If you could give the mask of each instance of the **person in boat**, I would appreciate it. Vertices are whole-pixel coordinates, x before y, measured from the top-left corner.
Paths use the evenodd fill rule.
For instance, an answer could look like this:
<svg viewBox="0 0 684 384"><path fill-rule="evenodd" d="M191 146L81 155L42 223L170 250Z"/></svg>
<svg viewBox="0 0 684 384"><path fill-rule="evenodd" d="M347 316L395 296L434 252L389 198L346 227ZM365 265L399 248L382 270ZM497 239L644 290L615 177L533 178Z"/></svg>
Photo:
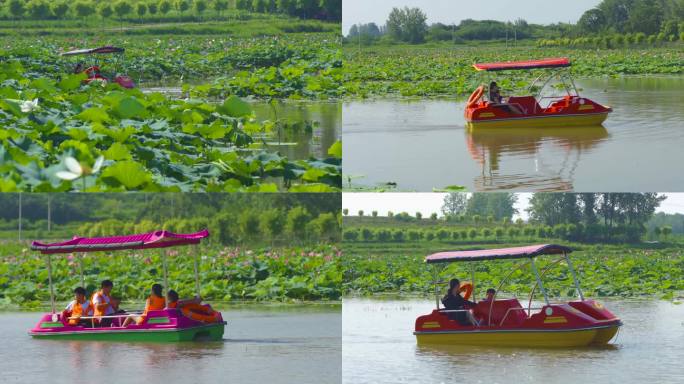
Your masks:
<svg viewBox="0 0 684 384"><path fill-rule="evenodd" d="M521 115L523 113L517 105L507 103L501 95L500 90L496 82L492 81L489 86L488 98L490 102L494 107L498 107L512 113Z"/></svg>
<svg viewBox="0 0 684 384"><path fill-rule="evenodd" d="M473 325L477 326L478 322L470 311L462 311L475 307L476 303L466 300L461 296L460 287L460 281L454 278L450 280L448 293L442 298L442 303L446 310L460 311L458 312L449 312L448 317L453 320L456 320L460 325L469 326Z"/></svg>
<svg viewBox="0 0 684 384"><path fill-rule="evenodd" d="M75 66L73 70L74 75L75 74L79 74L81 73L85 70L85 66L83 62L81 61L79 61Z"/></svg>
<svg viewBox="0 0 684 384"><path fill-rule="evenodd" d="M215 311L208 305L201 305L202 298L196 297L192 299L180 300L177 292L173 290L169 290L167 294L168 302L168 308L173 309L179 309L183 315L194 320L207 323L211 323L219 321L219 312Z"/></svg>
<svg viewBox="0 0 684 384"><path fill-rule="evenodd" d="M95 325L101 327L109 327L112 323L112 317L101 317L104 316L109 316L113 315L115 311L111 304L111 292L113 288L113 282L110 280L103 280L101 283L101 289L95 292L91 298L91 302L93 309L95 318L94 321Z"/></svg>
<svg viewBox="0 0 684 384"><path fill-rule="evenodd" d="M488 288L486 292L486 298L482 301L486 301L489 302L493 300L496 294L496 290L492 288Z"/></svg>
<svg viewBox="0 0 684 384"><path fill-rule="evenodd" d="M159 284L154 284L151 288L151 295L147 298L144 310L142 315L138 316L134 316L134 315L127 317L123 324L123 328L127 326L134 320L137 325L141 325L145 320L149 311L154 310L163 310L166 306L166 301L163 295L162 291L163 287Z"/></svg>
<svg viewBox="0 0 684 384"><path fill-rule="evenodd" d="M81 317L88 317L93 315L93 308L91 302L86 299L86 290L82 287L78 287L73 290L74 295L74 299L67 305L63 313L64 318L68 319L68 324L72 326L80 325L88 327L93 325L91 319L81 319Z"/></svg>

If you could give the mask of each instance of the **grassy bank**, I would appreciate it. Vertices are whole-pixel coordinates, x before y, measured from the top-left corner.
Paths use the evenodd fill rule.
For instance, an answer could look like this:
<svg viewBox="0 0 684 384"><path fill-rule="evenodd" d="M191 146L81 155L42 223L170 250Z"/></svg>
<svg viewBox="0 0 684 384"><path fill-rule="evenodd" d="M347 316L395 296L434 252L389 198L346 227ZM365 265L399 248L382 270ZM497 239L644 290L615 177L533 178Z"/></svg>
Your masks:
<svg viewBox="0 0 684 384"><path fill-rule="evenodd" d="M508 92L525 90L534 78L539 75L540 71L517 71L494 76L483 75L472 68L472 63L539 59L551 57L569 57L573 64L570 70L573 75L580 77L663 74L675 75L684 73L684 50L679 42L661 47L638 47L630 49L599 49L543 48L531 46L506 47L500 44L480 44L476 46L463 46L448 44L414 45L395 45L359 47L352 45L344 46L345 62L345 84L347 94L354 97L405 96L456 96L470 94L476 87L487 79L496 79L500 86Z"/></svg>

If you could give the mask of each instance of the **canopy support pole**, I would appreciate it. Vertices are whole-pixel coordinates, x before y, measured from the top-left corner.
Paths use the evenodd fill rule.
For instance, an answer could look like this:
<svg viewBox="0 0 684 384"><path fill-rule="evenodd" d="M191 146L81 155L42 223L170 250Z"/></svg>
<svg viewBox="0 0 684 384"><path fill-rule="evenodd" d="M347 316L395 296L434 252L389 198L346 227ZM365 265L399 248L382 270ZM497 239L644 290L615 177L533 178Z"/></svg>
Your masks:
<svg viewBox="0 0 684 384"><path fill-rule="evenodd" d="M534 258L531 258L531 265L541 291L543 294L545 301L547 305L550 305L547 293L544 287L538 271L534 261Z"/></svg>
<svg viewBox="0 0 684 384"><path fill-rule="evenodd" d="M477 302L476 298L476 294L475 275L475 267L474 263L470 263L471 265L471 282L473 287L472 296L472 300L473 302Z"/></svg>
<svg viewBox="0 0 684 384"><path fill-rule="evenodd" d="M77 256L79 263L79 269L81 280L81 285L85 290L85 280L84 275L83 260L85 257L86 253L84 253L80 255L82 256Z"/></svg>
<svg viewBox="0 0 684 384"><path fill-rule="evenodd" d="M201 297L200 292L200 288L199 267L199 258L200 248L199 244L194 247L194 268L195 284L195 288L197 297Z"/></svg>
<svg viewBox="0 0 684 384"><path fill-rule="evenodd" d="M50 291L50 298L52 314L56 314L55 299L52 277L51 255L49 253L48 255L48 264L47 262L48 270L49 287Z"/></svg>
<svg viewBox="0 0 684 384"><path fill-rule="evenodd" d="M163 248L162 250L161 248L161 253L163 272L164 286L164 290L168 292L169 288L168 281L168 275L167 266L166 253Z"/></svg>
<svg viewBox="0 0 684 384"><path fill-rule="evenodd" d="M564 253L564 256L572 275L574 284L581 301L584 301L584 297L580 287L580 285L575 272L573 265L567 253Z"/></svg>
<svg viewBox="0 0 684 384"><path fill-rule="evenodd" d="M433 280L435 295L436 305L436 309L439 310L439 306L440 300L439 301L438 279L438 275L437 268L436 266L432 268L433 272Z"/></svg>

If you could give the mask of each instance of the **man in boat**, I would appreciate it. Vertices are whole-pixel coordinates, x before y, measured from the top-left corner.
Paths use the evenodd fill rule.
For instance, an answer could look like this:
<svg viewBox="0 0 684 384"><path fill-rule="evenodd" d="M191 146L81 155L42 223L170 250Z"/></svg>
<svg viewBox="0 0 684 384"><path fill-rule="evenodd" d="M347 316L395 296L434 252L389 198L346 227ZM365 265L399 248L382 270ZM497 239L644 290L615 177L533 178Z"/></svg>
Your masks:
<svg viewBox="0 0 684 384"><path fill-rule="evenodd" d="M124 322L123 327L127 326L133 321L135 321L137 325L141 325L144 322L149 311L154 310L163 310L166 306L166 301L163 296L162 287L160 284L153 284L150 295L147 299L143 313L141 316L128 316Z"/></svg>
<svg viewBox="0 0 684 384"><path fill-rule="evenodd" d="M93 315L93 308L91 303L86 298L86 290L82 287L78 287L73 290L74 295L74 299L67 305L63 313L64 318L68 319L68 324L72 326L81 325L86 326L92 326L92 321L89 319L81 319L82 316L88 317Z"/></svg>
<svg viewBox="0 0 684 384"><path fill-rule="evenodd" d="M477 327L478 323L471 312L466 310L476 307L476 303L467 300L462 297L460 291L460 281L454 278L450 280L449 289L446 295L443 297L442 302L446 310L457 311L459 312L448 312L447 315L450 319L455 320L461 325L468 326L475 325Z"/></svg>
<svg viewBox="0 0 684 384"><path fill-rule="evenodd" d="M517 105L506 103L500 93L500 89L496 82L492 81L489 86L488 98L493 107L497 107L512 113L520 115L524 114Z"/></svg>
<svg viewBox="0 0 684 384"><path fill-rule="evenodd" d="M102 318L102 316L109 316L113 315L115 311L111 304L111 291L113 287L113 282L110 280L103 280L101 284L101 289L93 294L91 301L95 316L94 323L100 327L107 327L111 326L112 318Z"/></svg>
<svg viewBox="0 0 684 384"><path fill-rule="evenodd" d="M192 299L180 300L177 292L173 290L169 290L167 294L168 304L168 308L173 309L179 309L183 315L192 319L195 320L207 323L217 322L219 319L219 313L215 311L208 305L201 305L202 300L199 296Z"/></svg>

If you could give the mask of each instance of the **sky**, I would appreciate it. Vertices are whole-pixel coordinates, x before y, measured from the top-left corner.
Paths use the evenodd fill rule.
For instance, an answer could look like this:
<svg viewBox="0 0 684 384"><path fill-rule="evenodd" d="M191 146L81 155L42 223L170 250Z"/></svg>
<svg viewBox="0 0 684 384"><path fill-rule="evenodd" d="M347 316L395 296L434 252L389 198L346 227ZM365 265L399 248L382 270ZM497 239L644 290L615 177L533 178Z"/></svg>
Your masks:
<svg viewBox="0 0 684 384"><path fill-rule="evenodd" d="M353 24L374 22L378 25L384 25L388 15L393 7L420 7L427 15L429 24L440 22L445 24L460 23L462 19L513 21L518 18L522 18L530 23L547 24L562 22L575 23L585 11L594 7L599 4L601 0L577 0L565 1L543 0L489 0L483 1L461 0L343 0L343 33L346 35Z"/></svg>
<svg viewBox="0 0 684 384"><path fill-rule="evenodd" d="M363 210L365 214L369 214L375 209L380 216L386 216L388 210L396 213L407 212L413 216L419 210L425 218L433 213L438 213L441 217L441 208L445 193L343 193L343 208L349 209L349 215L357 215L359 210ZM657 212L674 213L684 213L684 193L666 193L667 198L657 210ZM533 193L519 193L516 208L520 211L513 219L522 218L526 220L528 216L525 209L529 206L528 202Z"/></svg>

